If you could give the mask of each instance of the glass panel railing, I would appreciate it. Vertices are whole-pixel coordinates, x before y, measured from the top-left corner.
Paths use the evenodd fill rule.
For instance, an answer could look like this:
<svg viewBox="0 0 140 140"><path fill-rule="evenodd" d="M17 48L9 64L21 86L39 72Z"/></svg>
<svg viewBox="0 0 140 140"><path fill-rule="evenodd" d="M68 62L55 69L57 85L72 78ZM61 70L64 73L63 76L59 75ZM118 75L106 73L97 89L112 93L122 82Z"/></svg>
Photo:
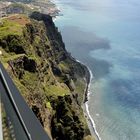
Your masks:
<svg viewBox="0 0 140 140"><path fill-rule="evenodd" d="M0 104L1 108L0 113L1 111L0 120L0 131L2 132L0 135L0 140L50 140L49 136L46 134L42 126L39 121L31 110L26 103L16 87L8 74L1 63L0 64L0 96L1 102Z"/></svg>
<svg viewBox="0 0 140 140"><path fill-rule="evenodd" d="M1 81L0 83L0 87L1 101L1 110L2 124L3 140L20 140L22 137L22 140L29 140L29 139L25 131L23 126L22 125L13 105L9 99L8 94L5 92L7 92L4 88L4 86Z"/></svg>
<svg viewBox="0 0 140 140"><path fill-rule="evenodd" d="M0 97L0 140L3 140L3 123L2 120L3 122L2 115L2 109L1 96Z"/></svg>

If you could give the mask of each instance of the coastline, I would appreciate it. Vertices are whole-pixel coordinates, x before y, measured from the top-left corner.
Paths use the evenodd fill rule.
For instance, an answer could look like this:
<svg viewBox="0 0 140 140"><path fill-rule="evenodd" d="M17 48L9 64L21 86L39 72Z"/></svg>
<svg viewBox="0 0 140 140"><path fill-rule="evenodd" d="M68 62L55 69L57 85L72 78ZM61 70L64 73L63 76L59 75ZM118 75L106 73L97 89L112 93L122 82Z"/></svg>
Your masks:
<svg viewBox="0 0 140 140"><path fill-rule="evenodd" d="M83 105L83 107L84 105L83 110L86 115L85 117L86 117L89 128L91 132L91 136L92 135L96 137L95 139L97 140L101 140L99 133L97 132L96 125L90 114L89 110L89 106L88 103L89 97L91 93L89 90L90 86L91 86L91 82L93 78L93 75L90 69L86 66L86 68L87 68L89 72L89 77L90 75L89 79L89 83L88 81L87 84L85 92L85 99L86 99Z"/></svg>
<svg viewBox="0 0 140 140"><path fill-rule="evenodd" d="M83 98L83 105L82 103L83 115L85 116L89 129L91 133L91 136L96 140L101 140L100 136L96 129L96 125L89 112L89 108L88 103L89 97L91 93L90 93L89 89L91 85L91 82L93 78L92 70L91 72L90 68L80 61L72 57L73 59L79 63L84 66L86 74L85 73L85 78L86 84L84 93ZM58 7L56 0L50 0L53 4L54 2L56 6L59 10L61 13L61 9L62 8ZM58 21L58 19L60 16L61 15L57 16L54 18L53 19L54 24L57 19Z"/></svg>
<svg viewBox="0 0 140 140"><path fill-rule="evenodd" d="M96 139L94 140L101 140L100 136L96 129L96 125L90 114L89 109L88 103L89 97L91 93L89 90L90 86L91 86L91 82L93 78L93 76L92 72L89 68L89 67L82 63L81 61L77 60L76 61L85 67L86 74L85 75L86 84L85 91L83 97L83 103L82 107L84 115L87 121L88 126L92 136Z"/></svg>

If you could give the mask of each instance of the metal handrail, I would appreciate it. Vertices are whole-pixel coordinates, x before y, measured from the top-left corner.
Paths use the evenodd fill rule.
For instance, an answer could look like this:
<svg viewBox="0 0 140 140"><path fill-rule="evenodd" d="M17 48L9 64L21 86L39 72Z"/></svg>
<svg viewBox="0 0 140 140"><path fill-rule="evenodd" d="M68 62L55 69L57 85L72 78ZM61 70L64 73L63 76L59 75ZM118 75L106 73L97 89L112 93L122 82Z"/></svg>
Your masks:
<svg viewBox="0 0 140 140"><path fill-rule="evenodd" d="M3 140L3 135L2 122L2 111L1 100L1 96L0 98L0 140Z"/></svg>
<svg viewBox="0 0 140 140"><path fill-rule="evenodd" d="M23 130L24 130L26 134L28 139L31 140L32 140L31 136L27 128L21 115L20 114L20 113L16 104L14 100L10 89L5 78L1 69L0 67L0 76L4 85L7 92L10 100L17 115L17 117L18 117L21 124L23 128Z"/></svg>
<svg viewBox="0 0 140 140"><path fill-rule="evenodd" d="M24 100L22 96L20 94L18 90L8 74L1 63L0 64L0 88L2 97L2 102L6 108L6 113L8 113L8 115L13 123L14 128L16 133L15 133L18 138L17 140L24 140L22 139L31 140L50 140L49 136L47 134L38 120L35 115ZM10 107L12 110L11 112L9 109ZM12 116L14 115L15 117Z"/></svg>

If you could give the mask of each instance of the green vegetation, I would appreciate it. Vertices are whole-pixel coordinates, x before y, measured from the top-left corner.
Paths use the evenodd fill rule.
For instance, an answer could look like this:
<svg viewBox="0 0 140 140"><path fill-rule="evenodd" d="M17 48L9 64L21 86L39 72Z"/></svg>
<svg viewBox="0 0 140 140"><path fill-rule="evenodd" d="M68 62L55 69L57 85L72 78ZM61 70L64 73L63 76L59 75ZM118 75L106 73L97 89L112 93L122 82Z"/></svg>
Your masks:
<svg viewBox="0 0 140 140"><path fill-rule="evenodd" d="M23 15L13 15L10 17L3 19L3 23L0 26L0 49L3 53L1 57L1 60L4 65L27 102L31 108L36 110L35 114L38 118L45 129L50 135L54 139L59 140L64 138L70 140L82 140L86 136L90 135L83 113L81 106L85 87L85 70L82 65L73 60L70 56L65 49L60 33L58 32L53 23L51 18L43 14L33 13L34 19L30 19ZM38 21L34 18L37 18L41 21Z"/></svg>
<svg viewBox="0 0 140 140"><path fill-rule="evenodd" d="M46 107L50 109L52 109L51 104L49 101L46 101Z"/></svg>
<svg viewBox="0 0 140 140"><path fill-rule="evenodd" d="M3 19L1 24L0 27L0 38L7 37L5 36L12 35L21 35L22 31L22 26L21 25L14 22L12 22L6 19Z"/></svg>
<svg viewBox="0 0 140 140"><path fill-rule="evenodd" d="M52 95L59 96L63 96L68 95L70 91L69 90L67 87L63 88L65 87L54 85L50 85L46 87L45 86L45 90L47 94Z"/></svg>
<svg viewBox="0 0 140 140"><path fill-rule="evenodd" d="M70 71L69 66L67 63L63 62L62 62L57 66L61 67L59 68L66 73Z"/></svg>
<svg viewBox="0 0 140 140"><path fill-rule="evenodd" d="M24 26L31 21L25 16L23 15L11 15L11 16L3 18L2 20L1 18L0 29L0 39L1 39L9 35L18 35L18 36L22 35L22 31Z"/></svg>

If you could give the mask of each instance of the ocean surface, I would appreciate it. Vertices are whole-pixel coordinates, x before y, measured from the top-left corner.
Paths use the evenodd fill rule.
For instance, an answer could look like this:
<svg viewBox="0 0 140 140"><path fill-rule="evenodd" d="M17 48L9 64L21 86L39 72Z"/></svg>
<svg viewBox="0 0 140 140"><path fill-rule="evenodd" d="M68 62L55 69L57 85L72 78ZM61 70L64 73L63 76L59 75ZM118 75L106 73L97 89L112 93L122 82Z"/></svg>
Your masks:
<svg viewBox="0 0 140 140"><path fill-rule="evenodd" d="M90 97L88 103L89 108L89 112L96 125L96 129L100 136L102 140L140 140L140 0L71 0L54 0L59 7L63 16L58 17L55 22L59 29L63 37L67 50L77 59L84 63L90 68L92 72L94 77L92 80L90 88Z"/></svg>

